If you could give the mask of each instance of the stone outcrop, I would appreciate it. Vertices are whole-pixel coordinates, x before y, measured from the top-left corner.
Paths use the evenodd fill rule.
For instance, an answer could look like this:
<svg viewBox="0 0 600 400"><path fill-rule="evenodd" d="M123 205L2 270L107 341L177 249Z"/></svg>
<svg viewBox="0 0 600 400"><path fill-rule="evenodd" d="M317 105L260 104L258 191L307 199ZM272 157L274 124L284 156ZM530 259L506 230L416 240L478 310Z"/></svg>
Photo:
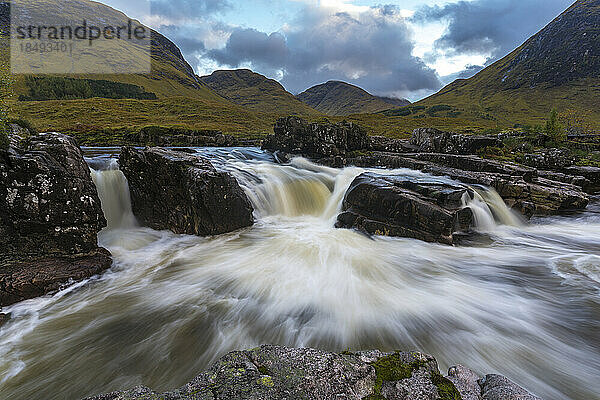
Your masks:
<svg viewBox="0 0 600 400"><path fill-rule="evenodd" d="M522 161L525 165L539 169L546 170L560 170L572 166L576 161L570 156L570 152L565 149L558 149L554 148L552 149L547 149L531 154L524 154Z"/></svg>
<svg viewBox="0 0 600 400"><path fill-rule="evenodd" d="M436 176L446 176L469 185L482 185L494 188L509 206L527 217L534 215L551 215L574 210L585 209L589 202L589 197L583 192L581 187L546 179L538 176L535 169L519 166L515 164L503 163L487 160L474 156L465 156L425 153L401 155L386 153L374 153L369 155L345 160L348 165L355 165L361 167L406 168L417 170Z"/></svg>
<svg viewBox="0 0 600 400"><path fill-rule="evenodd" d="M152 145L153 146L166 146L209 147L228 147L257 145L259 141L245 140L241 140L231 135L226 135L219 131L211 130L190 130L166 127L150 126L141 129L127 138L129 143L144 146Z"/></svg>
<svg viewBox="0 0 600 400"><path fill-rule="evenodd" d="M475 154L480 150L486 147L498 146L500 142L497 136L485 136L457 134L442 131L432 128L420 128L414 130L411 136L410 144L418 147L419 152L445 153L448 154L459 154L463 155L470 154Z"/></svg>
<svg viewBox="0 0 600 400"><path fill-rule="evenodd" d="M89 169L78 146L72 138L54 133L30 137L20 142L19 147L12 147L7 151L0 150L0 306L39 296L58 289L71 280L81 280L97 274L111 266L110 254L97 246L97 234L106 224L96 188L92 181Z"/></svg>
<svg viewBox="0 0 600 400"><path fill-rule="evenodd" d="M371 173L364 173L355 179L346 193L343 203L343 211L338 217L336 227L357 229L370 234L413 238L431 242L453 244L454 240L453 233L468 231L473 223L473 216L470 208L464 208L464 198L472 198L473 194L467 187L445 183L440 181L419 179L402 176L384 176Z"/></svg>
<svg viewBox="0 0 600 400"><path fill-rule="evenodd" d="M406 352L384 353L378 351L350 352L338 354L312 349L297 349L275 346L264 346L252 350L232 352L223 357L207 371L176 391L160 394L141 386L128 391L111 393L89 398L87 400L234 400L310 399L331 400L337 399L360 400L370 399L405 400L514 400L541 400L505 378L495 375L489 375L480 380L476 374L464 367L451 367L449 377L444 377L440 372L434 357L418 352Z"/></svg>
<svg viewBox="0 0 600 400"><path fill-rule="evenodd" d="M209 161L197 155L184 152L157 148L137 149L130 147L123 147L119 160L120 168L126 177L130 187L133 212L140 222L154 229L161 230L170 230L176 233L204 236L217 235L253 225L253 208L248 198L233 176L229 173L217 171Z"/></svg>
<svg viewBox="0 0 600 400"><path fill-rule="evenodd" d="M274 134L267 136L263 142L263 148L270 151L297 154L316 159L340 156L345 156L348 152L369 149L370 141L366 131L356 124L344 122L336 124L326 123L309 123L298 117L279 118L274 127Z"/></svg>
<svg viewBox="0 0 600 400"><path fill-rule="evenodd" d="M266 139L263 148L276 152L276 158L282 162L289 160L291 154L301 155L311 158L318 163L338 168L348 166L415 169L437 176L447 176L457 181L470 185L483 185L494 188L507 204L527 217L535 215L549 215L586 208L589 202L588 194L600 190L600 168L572 166L572 161L565 152L559 150L530 155L527 159L530 166L484 159L475 155L479 150L491 146L502 146L502 136L475 136L455 134L429 128L415 129L410 141L380 137L364 137L364 131L352 124L309 124L295 116L279 120L275 127L275 134ZM339 222L340 226L357 228L368 232L384 230L375 227L369 218L360 218L356 215L345 213ZM349 130L360 134L348 134Z"/></svg>

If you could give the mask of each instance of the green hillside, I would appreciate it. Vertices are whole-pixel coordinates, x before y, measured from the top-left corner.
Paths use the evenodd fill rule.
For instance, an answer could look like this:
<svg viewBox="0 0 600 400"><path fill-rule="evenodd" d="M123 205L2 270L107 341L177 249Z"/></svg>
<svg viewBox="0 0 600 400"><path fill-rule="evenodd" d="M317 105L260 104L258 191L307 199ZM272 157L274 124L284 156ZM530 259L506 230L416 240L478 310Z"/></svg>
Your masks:
<svg viewBox="0 0 600 400"><path fill-rule="evenodd" d="M236 104L244 106L252 110L283 115L299 115L303 116L320 114L319 112L296 99L291 93L287 92L281 84L275 80L269 79L262 75L253 72L247 69L240 69L238 70L222 70L216 71L208 76L201 77L200 81L206 85L218 94Z"/></svg>
<svg viewBox="0 0 600 400"><path fill-rule="evenodd" d="M250 136L263 133L268 130L277 117L266 112L255 112L228 101L209 88L197 78L191 66L186 62L177 46L158 32L151 31L151 74L131 74L39 75L16 75L13 86L15 94L10 104L12 118L28 120L39 131L55 130L76 134L101 134L106 129L135 129L142 126L151 125L178 126L195 129L218 129L231 134ZM56 0L22 0L37 13L55 13L58 8L62 19L77 21L85 14L90 24L110 18L126 22L129 18L124 14L103 4L88 0L61 2L61 8L56 7ZM122 41L123 51L141 57L145 55L127 41ZM7 8L1 8L0 20L5 29L9 21ZM8 49L5 44L2 57L8 57ZM99 58L98 63L107 61Z"/></svg>
<svg viewBox="0 0 600 400"><path fill-rule="evenodd" d="M411 103L406 100L372 96L366 91L356 86L344 82L336 81L328 81L330 82L315 86L298 95L297 98L311 107L325 114L335 116L342 116L354 114L373 113L398 107L398 104L407 105Z"/></svg>
<svg viewBox="0 0 600 400"><path fill-rule="evenodd" d="M513 52L469 79L455 81L436 94L416 104L426 106L445 104L460 110L466 119L490 118L500 126L511 126L515 124L538 124L544 120L551 109L556 108L559 112L576 114L593 128L600 129L600 110L598 106L600 98L600 3L596 0L580 0Z"/></svg>

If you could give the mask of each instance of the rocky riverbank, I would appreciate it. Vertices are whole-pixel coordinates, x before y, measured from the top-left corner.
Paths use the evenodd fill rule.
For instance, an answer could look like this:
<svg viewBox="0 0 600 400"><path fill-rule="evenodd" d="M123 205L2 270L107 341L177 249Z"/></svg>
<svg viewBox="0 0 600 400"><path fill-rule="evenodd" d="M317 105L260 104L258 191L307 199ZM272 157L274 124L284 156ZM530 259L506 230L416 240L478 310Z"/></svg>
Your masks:
<svg viewBox="0 0 600 400"><path fill-rule="evenodd" d="M97 234L106 224L96 189L81 151L73 139L57 133L48 133L20 141L13 140L9 150L0 150L0 305L4 306L55 291L67 283L84 279L97 274L110 267L112 262L108 250L98 247Z"/></svg>
<svg viewBox="0 0 600 400"><path fill-rule="evenodd" d="M575 166L571 163L559 160L560 154L549 151L542 157L526 157L528 165L490 160L474 155L481 149L499 145L500 137L459 135L428 128L416 129L410 140L402 140L368 136L364 130L354 124L308 124L296 116L278 120L273 134L264 141L263 148L274 152L279 159L284 161L295 155L301 155L312 159L318 163L334 167L352 166L391 169L406 168L422 171L435 176L447 177L464 184L461 191L466 193L472 185L481 185L495 189L509 207L528 218L534 215L551 215L585 209L589 202L589 195L599 190L600 168ZM398 195L403 186L389 177L387 184L366 184L364 177L355 183L347 194L344 211L337 226L358 228L367 232L411 237L448 243L452 242L448 233L440 236L438 232L447 232L456 226L456 218L438 218L440 206L444 215L453 215L457 208L456 203L447 208L435 195L428 195L427 185L421 185L409 195ZM410 224L416 221L422 226L418 235L403 222L400 230L395 220L400 215L410 215Z"/></svg>
<svg viewBox="0 0 600 400"><path fill-rule="evenodd" d="M298 349L275 346L263 346L252 350L232 352L223 357L208 370L181 388L172 392L160 394L142 386L126 391L100 395L85 400L192 400L233 400L252 399L257 400L296 399L401 400L541 400L503 376L491 375L480 377L474 372L460 365L449 368L447 376L441 375L435 357L417 352L384 353L376 351L333 353L311 349Z"/></svg>

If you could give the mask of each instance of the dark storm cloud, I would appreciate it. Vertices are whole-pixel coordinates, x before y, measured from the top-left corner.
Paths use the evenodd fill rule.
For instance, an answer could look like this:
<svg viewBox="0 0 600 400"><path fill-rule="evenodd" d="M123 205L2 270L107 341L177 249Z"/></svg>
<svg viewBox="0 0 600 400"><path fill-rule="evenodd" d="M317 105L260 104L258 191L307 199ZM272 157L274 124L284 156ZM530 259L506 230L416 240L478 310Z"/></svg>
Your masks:
<svg viewBox="0 0 600 400"><path fill-rule="evenodd" d="M414 15L413 20L417 22L441 20L447 20L449 24L447 31L435 44L438 49L464 54L490 54L488 63L502 57L513 50L538 31L572 4L573 0L547 0L543 1L531 0L476 0L474 1L461 1L443 6L423 7Z"/></svg>
<svg viewBox="0 0 600 400"><path fill-rule="evenodd" d="M272 33L269 35L254 29L247 29L237 28L231 34L224 49L208 51L207 56L222 64L237 67L242 63L247 61L251 61L260 65L273 66L280 66L285 64L289 54L285 39L280 33Z"/></svg>
<svg viewBox="0 0 600 400"><path fill-rule="evenodd" d="M249 62L258 72L267 73L274 71L284 72L282 82L291 92L299 92L310 86L332 79L343 80L357 84L374 93L389 94L439 88L440 82L435 72L429 68L419 59L412 56L413 44L409 29L396 6L378 6L356 14L340 12L334 13L329 8L307 7L284 36L278 33L268 35L252 29L235 29L224 48L207 52L208 56L218 62L234 68Z"/></svg>

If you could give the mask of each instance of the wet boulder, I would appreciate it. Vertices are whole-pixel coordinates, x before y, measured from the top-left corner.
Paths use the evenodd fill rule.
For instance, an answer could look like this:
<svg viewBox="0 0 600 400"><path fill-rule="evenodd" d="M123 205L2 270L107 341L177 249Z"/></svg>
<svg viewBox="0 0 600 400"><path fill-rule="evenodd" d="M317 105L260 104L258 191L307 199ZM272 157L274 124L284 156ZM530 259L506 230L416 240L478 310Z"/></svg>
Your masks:
<svg viewBox="0 0 600 400"><path fill-rule="evenodd" d="M462 155L475 154L482 149L488 147L498 146L500 142L497 136L464 135L441 131L434 128L420 128L414 130L411 136L410 144L417 147L419 152L443 153L450 154L460 154Z"/></svg>
<svg viewBox="0 0 600 400"><path fill-rule="evenodd" d="M263 148L270 151L302 155L309 158L317 159L340 156L345 156L348 152L369 149L370 141L366 131L355 123L344 122L335 124L329 123L308 123L302 119L294 116L280 119L275 123L273 135L267 136L263 142Z"/></svg>
<svg viewBox="0 0 600 400"><path fill-rule="evenodd" d="M582 187L574 183L585 184L588 191L590 187L587 179L582 177L570 179L565 176L565 182L557 181L553 174L541 173L533 168L521 166L513 163L502 163L473 156L452 155L432 153L400 154L374 152L374 153L346 160L346 165L353 165L361 167L394 168L407 168L424 172L436 176L444 176L469 185L481 185L494 188L509 207L528 217L535 215L553 215L569 211L586 209L590 199ZM576 171L582 175L586 172L580 170L585 167L578 167ZM593 178L593 168L588 171L588 177Z"/></svg>
<svg viewBox="0 0 600 400"><path fill-rule="evenodd" d="M140 222L154 229L161 230L170 230L176 233L206 236L227 233L253 225L253 208L248 198L234 177L229 173L217 171L208 160L198 155L179 151L156 148L137 149L130 147L123 147L119 161L120 167L127 179L130 187L133 212Z"/></svg>
<svg viewBox="0 0 600 400"><path fill-rule="evenodd" d="M412 238L430 242L454 244L454 233L468 231L473 223L473 215L470 209L465 207L464 200L473 196L472 191L465 186L450 183L432 178L418 178L402 176L384 176L371 173L364 173L355 179L346 193L343 203L343 211L338 217L336 227L356 229L370 234L377 235Z"/></svg>
<svg viewBox="0 0 600 400"><path fill-rule="evenodd" d="M98 247L97 234L106 224L97 191L80 149L72 138L56 133L47 133L20 141L17 147L11 147L7 150L0 150L0 304L4 305L39 296L58 289L69 281L86 279L110 267L112 263L109 252Z"/></svg>

